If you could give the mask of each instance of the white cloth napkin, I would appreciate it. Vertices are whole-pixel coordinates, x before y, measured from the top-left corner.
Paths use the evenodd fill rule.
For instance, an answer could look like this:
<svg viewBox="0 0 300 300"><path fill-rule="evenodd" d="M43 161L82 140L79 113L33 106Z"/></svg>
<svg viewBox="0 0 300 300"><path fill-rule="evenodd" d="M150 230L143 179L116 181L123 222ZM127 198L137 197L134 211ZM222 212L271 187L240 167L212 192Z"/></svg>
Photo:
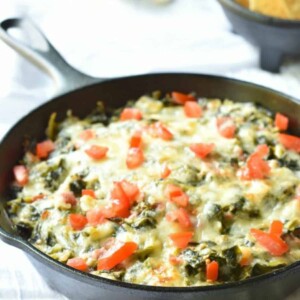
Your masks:
<svg viewBox="0 0 300 300"><path fill-rule="evenodd" d="M238 78L268 86L294 96L300 98L300 60L286 62L282 68L280 74L272 74L258 69L258 50L249 44L241 37L232 33L230 26L217 2L213 0L174 0L164 5L152 4L160 0L79 0L75 1L69 0L0 0L0 19L19 16L32 18L68 62L78 69L91 75L101 77L112 77L153 72L177 71L219 74ZM5 45L0 42L0 137L22 116L51 97L54 92L51 80ZM66 299L64 297L51 290L31 265L23 252L0 241L0 299ZM300 299L299 293L290 299Z"/></svg>

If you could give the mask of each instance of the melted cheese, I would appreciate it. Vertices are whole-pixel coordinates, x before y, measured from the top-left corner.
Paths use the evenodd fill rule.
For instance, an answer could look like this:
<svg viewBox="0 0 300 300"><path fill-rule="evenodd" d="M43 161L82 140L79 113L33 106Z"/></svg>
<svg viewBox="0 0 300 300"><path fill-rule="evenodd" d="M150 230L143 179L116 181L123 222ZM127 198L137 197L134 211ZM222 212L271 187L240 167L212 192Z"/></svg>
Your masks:
<svg viewBox="0 0 300 300"><path fill-rule="evenodd" d="M281 166L276 160L283 157L291 157L299 163L299 155L285 150L277 141L278 132L269 113L251 103L235 103L228 100L222 102L216 99L202 101L203 116L199 118L187 118L181 105L164 106L162 102L143 95L134 105L143 115L143 119L122 121L115 119L106 126L70 117L61 125L56 144L67 138L65 145L56 149L46 161L36 161L28 164L30 176L29 181L18 195L18 199L9 202L9 211L14 224L26 224L34 229L30 240L35 246L57 260L65 262L72 257L81 257L86 261L92 274L139 284L166 286L194 286L210 284L205 278L205 260L219 255L221 261L227 261L226 250L235 247L236 257L235 265L231 266L231 275L222 279L221 272L219 282L236 280L252 276L251 270L259 265L274 267L291 263L300 259L299 243L291 242L289 252L280 258L273 257L249 234L251 227L267 231L272 220L281 220L284 224L284 232L288 233L300 226L300 209L299 200L295 200L295 188L300 185L299 172ZM69 212L84 214L95 208L103 208L111 204L111 192L114 182L125 180L138 186L141 193L131 209L132 214L127 218L117 222L110 220L98 225L87 224L82 230L73 230L68 221ZM94 250L101 248L111 236L122 242L134 241L138 246L138 251L126 263L108 272L96 271L97 260L93 256ZM262 136L276 146L269 146L276 157L268 161L271 171L266 178L259 180L240 180L237 171L246 165L249 154L254 152L258 141ZM169 221L166 217L167 213L178 209L177 205L169 200L164 190L169 183L181 186L189 197L188 211L193 228L185 229L176 221ZM88 196L77 196L78 203L75 207L64 201L63 192L70 192L70 186L79 175L87 183L97 183L94 187L96 198ZM142 131L144 163L136 169L127 169L126 162L130 138L138 130ZM216 125L216 118L230 115L237 128L235 136L229 139L221 136ZM174 232L193 230L192 243L185 249L178 249L168 236ZM173 135L173 139L169 141L153 136L146 128L154 120L162 122ZM213 153L203 160L188 148L193 143L213 143L215 147ZM243 272L237 277L239 254L244 247L250 248L253 258L249 266L244 267ZM109 150L105 159L94 160L84 152L92 145L106 146ZM130 225L146 211L152 213L155 223L150 226L135 227ZM46 180L51 168L56 169L64 160L59 185L53 189L55 178ZM87 141L80 139L81 132L87 128L95 131L95 136ZM164 162L171 171L170 176L162 180L160 176ZM41 192L45 198L33 202L29 200ZM173 264L169 257L178 257L179 264ZM40 217L46 210L50 213L47 218Z"/></svg>

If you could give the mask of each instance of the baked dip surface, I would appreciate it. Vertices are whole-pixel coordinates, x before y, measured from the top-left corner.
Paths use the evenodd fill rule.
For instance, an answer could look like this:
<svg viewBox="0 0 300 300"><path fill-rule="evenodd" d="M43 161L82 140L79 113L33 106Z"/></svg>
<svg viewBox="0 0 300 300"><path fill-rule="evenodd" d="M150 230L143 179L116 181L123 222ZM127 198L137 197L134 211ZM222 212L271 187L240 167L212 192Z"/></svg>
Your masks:
<svg viewBox="0 0 300 300"><path fill-rule="evenodd" d="M108 117L100 103L93 113L84 119L78 119L69 112L64 122L57 124L53 113L47 131L48 138L27 150L23 159L14 169L15 181L12 188L16 198L8 202L7 209L12 221L25 238L37 248L51 257L76 269L99 276L132 283L157 286L198 286L236 281L262 274L293 263L300 259L300 138L283 133L288 127L288 119L278 112L275 117L268 111L252 103L240 103L226 100L198 98L194 96L175 92L162 98L157 93L140 97L136 102L129 102L126 108L113 111Z"/></svg>

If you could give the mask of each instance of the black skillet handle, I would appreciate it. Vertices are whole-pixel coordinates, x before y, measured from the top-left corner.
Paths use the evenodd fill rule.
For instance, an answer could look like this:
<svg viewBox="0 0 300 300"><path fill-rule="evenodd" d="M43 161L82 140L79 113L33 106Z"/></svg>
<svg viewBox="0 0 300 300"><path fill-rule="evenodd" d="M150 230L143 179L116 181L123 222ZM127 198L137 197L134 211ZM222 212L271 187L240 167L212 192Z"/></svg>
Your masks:
<svg viewBox="0 0 300 300"><path fill-rule="evenodd" d="M101 81L101 79L92 77L82 73L71 67L61 56L45 37L30 21L21 19L8 19L0 22L0 36L4 42L10 46L19 53L47 73L53 78L57 85L56 94L63 94L81 87ZM28 243L24 240L13 230L13 226L8 226L9 219L0 202L0 238L7 243L23 249L28 247ZM26 35L30 41L30 45L23 43L12 36L8 31L13 28L17 29Z"/></svg>
<svg viewBox="0 0 300 300"><path fill-rule="evenodd" d="M89 85L101 81L101 79L92 77L82 73L69 65L62 57L41 32L34 26L32 22L26 19L13 18L11 19L6 19L0 23L0 38L7 44L28 60L47 73L54 79L57 88L56 93L59 94L63 94L81 87ZM27 37L30 42L30 45L23 43L12 36L8 31L13 28L17 29Z"/></svg>

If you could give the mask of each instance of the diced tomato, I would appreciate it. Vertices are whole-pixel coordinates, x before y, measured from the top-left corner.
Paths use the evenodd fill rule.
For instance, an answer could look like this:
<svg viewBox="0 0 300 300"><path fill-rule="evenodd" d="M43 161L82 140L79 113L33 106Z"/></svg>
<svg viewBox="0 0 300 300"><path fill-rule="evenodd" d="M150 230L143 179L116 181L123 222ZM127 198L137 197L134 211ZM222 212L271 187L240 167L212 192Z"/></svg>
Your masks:
<svg viewBox="0 0 300 300"><path fill-rule="evenodd" d="M130 216L130 208L118 199L114 199L113 201L112 199L112 203L110 207L106 207L104 210L104 214L106 218L116 218L114 217L122 218L126 218Z"/></svg>
<svg viewBox="0 0 300 300"><path fill-rule="evenodd" d="M71 213L73 214L69 214L68 219L71 226L74 230L79 230L83 229L88 222L87 218L84 215L80 214L75 214Z"/></svg>
<svg viewBox="0 0 300 300"><path fill-rule="evenodd" d="M140 148L142 145L142 135L141 131L137 131L131 136L130 141L130 148Z"/></svg>
<svg viewBox="0 0 300 300"><path fill-rule="evenodd" d="M185 228L188 228L192 226L192 221L191 223L190 217L187 211L183 208L180 208L176 210L168 213L167 212L166 219L171 222L178 221L181 226Z"/></svg>
<svg viewBox="0 0 300 300"><path fill-rule="evenodd" d="M267 162L263 160L260 156L260 154L254 153L248 158L247 165L244 169L241 170L240 175L241 179L244 180L263 179L269 174L270 170L270 168Z"/></svg>
<svg viewBox="0 0 300 300"><path fill-rule="evenodd" d="M127 205L126 202L124 202L118 199L114 199L113 201L112 199L112 205L109 209L108 211L110 214L109 218L116 217L125 218L129 217L130 213L130 206Z"/></svg>
<svg viewBox="0 0 300 300"><path fill-rule="evenodd" d="M123 189L121 182L114 182L114 187L112 191L111 192L111 198L114 199L118 199L124 202L126 202L127 206L129 206L129 200L126 194Z"/></svg>
<svg viewBox="0 0 300 300"><path fill-rule="evenodd" d="M278 235L264 232L260 230L256 229L251 229L250 231L252 236L255 238L259 245L266 249L271 255L276 256L280 256L287 252L289 248L286 242L279 237Z"/></svg>
<svg viewBox="0 0 300 300"><path fill-rule="evenodd" d="M128 151L126 160L126 164L129 169L134 169L142 165L144 161L144 155L142 149L138 148L130 148Z"/></svg>
<svg viewBox="0 0 300 300"><path fill-rule="evenodd" d="M190 217L187 211L183 208L179 208L177 211L177 219L180 225L186 228L191 227L192 225L192 221L191 223Z"/></svg>
<svg viewBox="0 0 300 300"><path fill-rule="evenodd" d="M108 147L100 146L96 145L92 145L90 148L85 150L85 152L87 155L93 159L98 160L105 158L108 151L109 150Z"/></svg>
<svg viewBox="0 0 300 300"><path fill-rule="evenodd" d="M270 172L270 168L268 164L263 158L267 156L269 152L269 148L267 145L263 144L258 146L257 147L254 153L249 156L246 167L241 170L240 172L240 176L242 180L264 179L269 173Z"/></svg>
<svg viewBox="0 0 300 300"><path fill-rule="evenodd" d="M203 143L195 143L190 145L190 150L194 152L196 155L197 156L203 159L207 156L214 150L215 146L215 144L211 143L207 144Z"/></svg>
<svg viewBox="0 0 300 300"><path fill-rule="evenodd" d="M35 202L36 201L44 198L45 196L45 195L41 193L33 197L32 198L31 202Z"/></svg>
<svg viewBox="0 0 300 300"><path fill-rule="evenodd" d="M285 134L279 134L279 140L282 145L286 148L290 150L293 150L299 153L300 153L300 139L299 137Z"/></svg>
<svg viewBox="0 0 300 300"><path fill-rule="evenodd" d="M46 140L42 142L37 144L36 147L36 154L38 158L47 158L50 152L51 153L55 148L55 144L50 140Z"/></svg>
<svg viewBox="0 0 300 300"><path fill-rule="evenodd" d="M141 120L142 118L142 113L136 108L124 108L120 116L120 120L123 121L135 119L136 120Z"/></svg>
<svg viewBox="0 0 300 300"><path fill-rule="evenodd" d="M88 211L87 212L86 216L88 223L89 224L93 226L98 226L96 225L101 224L105 222L107 217L106 216L105 212L106 212L104 208L95 208Z"/></svg>
<svg viewBox="0 0 300 300"><path fill-rule="evenodd" d="M259 144L255 150L255 154L256 153L262 158L266 157L269 153L269 147L265 144L261 144L260 146Z"/></svg>
<svg viewBox="0 0 300 300"><path fill-rule="evenodd" d="M77 201L73 192L69 191L71 192L65 192L61 193L61 196L63 200L63 202L67 204L71 204L71 206L75 206L77 203Z"/></svg>
<svg viewBox="0 0 300 300"><path fill-rule="evenodd" d="M119 182L114 182L114 187L112 191L111 192L111 198L114 200L120 200L117 202L113 202L113 209L119 213L123 214L122 215L121 217L127 217L129 212L130 207L139 195L139 190L138 186L125 180L123 180Z"/></svg>
<svg viewBox="0 0 300 300"><path fill-rule="evenodd" d="M189 198L187 194L179 187L175 185L171 184L168 184L165 191L168 198L171 202L173 202L182 207L186 207L187 206L189 202Z"/></svg>
<svg viewBox="0 0 300 300"><path fill-rule="evenodd" d="M72 259L68 259L67 264L69 266L76 269L84 272L87 271L88 267L88 266L85 261L81 258L70 258Z"/></svg>
<svg viewBox="0 0 300 300"><path fill-rule="evenodd" d="M169 258L169 262L173 265L178 265L182 263L182 259L176 256L172 255L170 255Z"/></svg>
<svg viewBox="0 0 300 300"><path fill-rule="evenodd" d="M218 278L219 269L219 265L218 262L214 261L212 261L206 264L206 277L207 281L215 282Z"/></svg>
<svg viewBox="0 0 300 300"><path fill-rule="evenodd" d="M29 173L27 168L23 165L18 165L13 168L13 170L14 176L16 181L18 185L23 186L27 184L29 180Z"/></svg>
<svg viewBox="0 0 300 300"><path fill-rule="evenodd" d="M134 201L138 194L138 191L136 186L126 181L121 181L123 182L114 182L114 187L111 193L112 201L111 213L111 217L116 217L116 216L125 218L129 216L130 212L129 211L131 203L132 202Z"/></svg>
<svg viewBox="0 0 300 300"><path fill-rule="evenodd" d="M283 131L287 130L289 121L289 119L285 116L279 113L276 113L275 120L275 125L279 130Z"/></svg>
<svg viewBox="0 0 300 300"><path fill-rule="evenodd" d="M249 159L247 165L248 165L250 177L254 179L262 179L269 174L270 170L270 168L267 162L263 160L257 155L252 155Z"/></svg>
<svg viewBox="0 0 300 300"><path fill-rule="evenodd" d="M129 216L131 214L130 213L128 201L129 200L123 201L119 199L112 199L111 202L110 206L92 209L87 212L87 219L89 224L93 226L96 226L103 223L108 219L117 217L121 218L125 218Z"/></svg>
<svg viewBox="0 0 300 300"><path fill-rule="evenodd" d="M162 180L163 179L167 178L171 173L171 171L167 165L165 163L162 169L161 176Z"/></svg>
<svg viewBox="0 0 300 300"><path fill-rule="evenodd" d="M200 118L202 115L202 109L200 105L196 102L192 101L188 101L184 103L184 111L186 116L190 118Z"/></svg>
<svg viewBox="0 0 300 300"><path fill-rule="evenodd" d="M236 127L233 121L230 117L219 117L217 120L217 127L220 135L226 138L231 139L229 138L234 138L236 129Z"/></svg>
<svg viewBox="0 0 300 300"><path fill-rule="evenodd" d="M270 234L272 234L276 235L280 237L281 236L283 232L283 228L284 226L282 222L278 220L274 220L271 224L270 229Z"/></svg>
<svg viewBox="0 0 300 300"><path fill-rule="evenodd" d="M188 243L191 241L193 234L193 232L176 232L178 233L173 233L169 235L169 236L173 242L175 246L182 249L187 247Z"/></svg>
<svg viewBox="0 0 300 300"><path fill-rule="evenodd" d="M173 134L164 126L162 125L158 127L158 136L164 140L168 141L173 139Z"/></svg>
<svg viewBox="0 0 300 300"><path fill-rule="evenodd" d="M88 189L83 189L82 192L82 196L86 195L84 196L89 196L93 198L96 198L96 195L94 190Z"/></svg>
<svg viewBox="0 0 300 300"><path fill-rule="evenodd" d="M171 96L173 101L178 104L182 104L182 105L189 101L196 101L195 97L193 97L193 96L173 91L175 92L172 92Z"/></svg>
<svg viewBox="0 0 300 300"><path fill-rule="evenodd" d="M250 264L252 259L252 254L250 249L245 247L242 247L240 248L241 252L241 257L239 261L240 266L246 266Z"/></svg>
<svg viewBox="0 0 300 300"><path fill-rule="evenodd" d="M49 216L50 214L49 210L46 210L42 212L41 217L42 220L46 220Z"/></svg>
<svg viewBox="0 0 300 300"><path fill-rule="evenodd" d="M161 138L162 139L168 141L173 139L173 134L160 122L156 122L150 126L150 132L152 136Z"/></svg>
<svg viewBox="0 0 300 300"><path fill-rule="evenodd" d="M103 251L102 255L98 258L98 261L97 270L110 270L123 261L128 258L135 252L138 247L137 243L131 242L125 242L115 241L114 245L109 248L110 249L104 249L107 251Z"/></svg>
<svg viewBox="0 0 300 300"><path fill-rule="evenodd" d="M101 208L94 209L87 212L87 217L90 224L94 226L102 223L106 221L106 219L118 217L121 218L127 218L130 214L130 207L136 199L139 194L138 188L133 184L124 180L119 182L114 182L114 187L111 192L111 202L110 206Z"/></svg>
<svg viewBox="0 0 300 300"><path fill-rule="evenodd" d="M95 133L94 131L90 129L85 129L87 130L82 131L79 136L83 141L87 141L95 137Z"/></svg>
<svg viewBox="0 0 300 300"><path fill-rule="evenodd" d="M138 186L134 184L129 182L126 180L122 180L120 183L123 190L126 196L129 201L129 202L133 203L136 199L138 196L140 192Z"/></svg>

